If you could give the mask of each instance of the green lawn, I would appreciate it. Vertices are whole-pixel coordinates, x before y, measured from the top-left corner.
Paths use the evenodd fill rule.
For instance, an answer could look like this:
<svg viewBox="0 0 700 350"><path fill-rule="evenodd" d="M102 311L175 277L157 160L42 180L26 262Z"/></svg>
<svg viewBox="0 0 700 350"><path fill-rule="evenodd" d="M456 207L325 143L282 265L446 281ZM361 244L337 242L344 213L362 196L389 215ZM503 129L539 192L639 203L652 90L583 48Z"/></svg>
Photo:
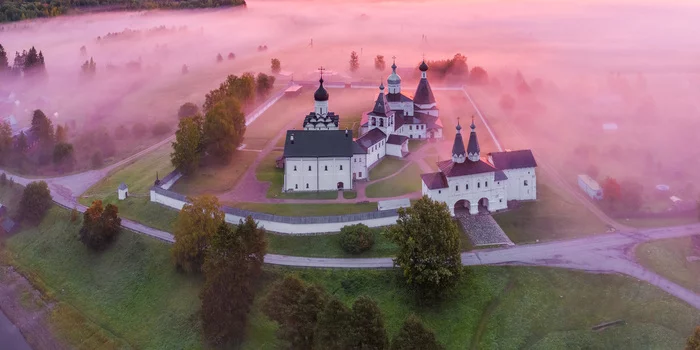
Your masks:
<svg viewBox="0 0 700 350"><path fill-rule="evenodd" d="M645 218L623 219L617 220L621 223L628 226L640 228L651 228L655 227L676 226L698 223L698 217L681 217L679 218Z"/></svg>
<svg viewBox="0 0 700 350"><path fill-rule="evenodd" d="M237 182L255 160L260 152L244 151L240 150L235 152L227 165L216 165L202 164L198 170L191 175L181 177L170 190L190 196L206 194L214 194L223 193L233 189Z"/></svg>
<svg viewBox="0 0 700 350"><path fill-rule="evenodd" d="M308 235L301 236L297 235L285 235L268 233L268 252L276 254L313 257L345 258L360 257L390 257L396 255L397 247L383 235L384 228L373 228L375 235L375 244L370 250L358 255L349 254L342 250L340 243L340 234Z"/></svg>
<svg viewBox="0 0 700 350"><path fill-rule="evenodd" d="M411 153L415 152L427 144L428 142L424 140L410 139L409 141L408 148Z"/></svg>
<svg viewBox="0 0 700 350"><path fill-rule="evenodd" d="M700 260L692 261L688 261L687 257L700 257L700 251L693 251L690 237L661 240L640 244L636 249L635 254L638 260L642 265L674 282L700 294Z"/></svg>
<svg viewBox="0 0 700 350"><path fill-rule="evenodd" d="M564 192L556 191L542 182L538 182L537 187L538 201L522 203L521 207L510 211L493 215L494 218L511 240L516 243L526 243L547 240L563 239L584 236L590 234L605 232L608 227L585 207L575 199L566 196Z"/></svg>
<svg viewBox="0 0 700 350"><path fill-rule="evenodd" d="M307 281L318 284L348 304L361 295L369 295L377 300L383 312L389 333L393 336L409 313L416 313L449 349L522 349L598 348L637 349L644 348L675 349L682 348L685 338L700 321L700 314L686 304L645 283L617 275L590 274L559 269L528 267L480 267L468 268L454 295L438 305L418 306L403 284L398 270L347 270L297 269L266 266L248 328L248 338L242 349L274 349L283 347L275 336L275 325L260 313L260 302L267 287L285 273L295 273ZM72 348L87 349L145 348L152 349L203 349L198 319L200 279L175 272L166 243L124 230L112 247L101 253L89 252L76 238L80 223L69 223L69 210L54 206L39 227L25 229L8 239L5 246L13 264L30 277L56 303L50 319L62 338L68 340ZM337 248L332 239L285 242L283 238L270 236L270 249L284 250L295 244L302 248L314 244L330 251ZM621 319L627 324L594 333L590 328L601 323ZM371 255L390 248L386 243L379 241Z"/></svg>
<svg viewBox="0 0 700 350"><path fill-rule="evenodd" d="M343 198L346 199L353 199L357 198L357 192L355 191L343 191Z"/></svg>
<svg viewBox="0 0 700 350"><path fill-rule="evenodd" d="M372 181L384 178L393 174L400 170L401 168L407 164L407 161L395 158L388 157L384 157L375 167L370 170L369 176L369 180Z"/></svg>
<svg viewBox="0 0 700 350"><path fill-rule="evenodd" d="M424 157L424 161L430 166L433 171L438 171L438 168L437 163L439 159L439 156L435 155L432 155Z"/></svg>
<svg viewBox="0 0 700 350"><path fill-rule="evenodd" d="M284 216L316 216L337 215L361 213L375 211L377 210L377 204L373 202L368 203L348 203L310 204L263 203L224 203L233 207L247 210Z"/></svg>
<svg viewBox="0 0 700 350"><path fill-rule="evenodd" d="M172 232L172 226L177 216L178 211L169 208L155 203L150 202L149 191L155 180L157 172L161 178L173 170L170 160L171 145L167 144L142 157L131 163L120 168L103 179L89 189L78 201L82 204L88 206L95 200L100 199L105 204L115 204L119 209L120 216L137 221L144 224L158 229ZM129 198L120 202L117 197L117 187L123 182L128 185L129 191Z"/></svg>
<svg viewBox="0 0 700 350"><path fill-rule="evenodd" d="M415 164L411 164L399 174L393 177L368 185L365 193L368 198L373 198L394 197L416 192L421 191L421 183L420 178L421 170L419 166Z"/></svg>
<svg viewBox="0 0 700 350"><path fill-rule="evenodd" d="M256 170L256 177L258 181L271 182L265 197L270 198L293 199L324 199L329 200L338 198L338 191L306 192L292 192L286 193L281 191L284 183L284 170L276 167L275 161L282 155L282 151L272 151L261 160Z"/></svg>

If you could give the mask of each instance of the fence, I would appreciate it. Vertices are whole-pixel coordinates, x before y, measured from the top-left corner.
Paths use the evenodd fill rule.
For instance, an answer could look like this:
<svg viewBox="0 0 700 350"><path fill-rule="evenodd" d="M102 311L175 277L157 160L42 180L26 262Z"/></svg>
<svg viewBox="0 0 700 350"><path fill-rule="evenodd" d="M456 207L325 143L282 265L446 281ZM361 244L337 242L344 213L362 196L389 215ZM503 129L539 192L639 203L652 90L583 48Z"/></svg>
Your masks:
<svg viewBox="0 0 700 350"><path fill-rule="evenodd" d="M344 215L299 217L292 217L263 213L228 207L221 207L225 214L225 221L234 224L238 224L240 220L250 216L266 229L273 232L292 234L310 234L315 233L338 232L342 227L353 224L362 223L370 227L377 227L395 224L398 218L398 214L396 209ZM187 202L187 198L184 195L155 186L150 190L150 200L180 211Z"/></svg>

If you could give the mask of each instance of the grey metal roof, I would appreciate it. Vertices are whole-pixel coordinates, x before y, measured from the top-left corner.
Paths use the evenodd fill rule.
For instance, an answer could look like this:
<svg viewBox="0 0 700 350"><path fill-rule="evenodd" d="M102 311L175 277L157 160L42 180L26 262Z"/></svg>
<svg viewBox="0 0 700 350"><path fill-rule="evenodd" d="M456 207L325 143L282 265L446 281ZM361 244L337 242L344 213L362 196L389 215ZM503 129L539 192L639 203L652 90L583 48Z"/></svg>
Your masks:
<svg viewBox="0 0 700 350"><path fill-rule="evenodd" d="M420 80L413 100L415 104L430 104L436 101L429 83L427 78L421 78Z"/></svg>
<svg viewBox="0 0 700 350"><path fill-rule="evenodd" d="M421 178L428 188L432 190L437 189L447 188L447 180L442 172L436 172L432 173L421 174Z"/></svg>
<svg viewBox="0 0 700 350"><path fill-rule="evenodd" d="M119 190L127 190L128 188L127 186L123 181L118 187Z"/></svg>
<svg viewBox="0 0 700 350"><path fill-rule="evenodd" d="M408 137L402 135L394 134L390 134L387 140L387 144L400 145L407 141L408 139Z"/></svg>
<svg viewBox="0 0 700 350"><path fill-rule="evenodd" d="M468 142L467 151L468 154L480 154L480 148L475 130L475 125L472 121L471 127L470 125L471 130L470 135Z"/></svg>
<svg viewBox="0 0 700 350"><path fill-rule="evenodd" d="M384 89L383 85L382 85L373 109L371 114L379 116L385 116L390 115L392 111L389 107L388 102L385 95L383 91Z"/></svg>
<svg viewBox="0 0 700 350"><path fill-rule="evenodd" d="M410 102L414 101L410 98L400 93L391 93L387 94L387 100L390 102Z"/></svg>
<svg viewBox="0 0 700 350"><path fill-rule="evenodd" d="M342 130L288 130L286 136L283 157L352 157L353 153L353 143L352 134Z"/></svg>
<svg viewBox="0 0 700 350"><path fill-rule="evenodd" d="M537 167L537 163L531 150L515 150L517 151L497 152L491 153L492 160L494 165L497 169L515 169L524 168Z"/></svg>
<svg viewBox="0 0 700 350"><path fill-rule="evenodd" d="M456 155L459 156L461 155L466 156L464 143L463 140L461 133L461 127L458 122L458 124L456 127L457 133L456 131L455 139L453 145L452 151L452 155Z"/></svg>
<svg viewBox="0 0 700 350"><path fill-rule="evenodd" d="M492 172L495 172L497 169L490 164L480 159L480 160L476 162L466 161L463 163L455 163L451 160L447 160L438 162L438 167L443 174L447 177L453 177L477 174Z"/></svg>
<svg viewBox="0 0 700 350"><path fill-rule="evenodd" d="M319 86L317 90L315 91L314 96L315 101L328 101L329 97L329 93L327 91L323 86L324 79L323 81L322 77L319 81Z"/></svg>
<svg viewBox="0 0 700 350"><path fill-rule="evenodd" d="M508 178L503 171L499 170L495 172L494 180L496 181L500 181L507 180Z"/></svg>
<svg viewBox="0 0 700 350"><path fill-rule="evenodd" d="M367 150L365 149L361 146L355 141L354 141L352 146L353 150L353 154L367 154Z"/></svg>
<svg viewBox="0 0 700 350"><path fill-rule="evenodd" d="M355 141L363 148L366 149L377 143L383 139L386 138L386 134L379 129L378 128L374 128Z"/></svg>

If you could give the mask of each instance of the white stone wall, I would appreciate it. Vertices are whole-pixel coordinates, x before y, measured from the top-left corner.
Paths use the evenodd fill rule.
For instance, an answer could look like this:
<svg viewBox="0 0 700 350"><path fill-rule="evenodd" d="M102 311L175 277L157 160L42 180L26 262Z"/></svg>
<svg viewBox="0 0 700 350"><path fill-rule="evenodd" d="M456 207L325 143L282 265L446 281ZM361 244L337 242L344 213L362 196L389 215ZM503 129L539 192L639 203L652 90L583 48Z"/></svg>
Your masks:
<svg viewBox="0 0 700 350"><path fill-rule="evenodd" d="M461 200L465 200L469 201L469 210L472 215L478 213L478 203L480 199L485 198L488 200L488 210L492 212L499 210L506 209L508 200L505 181L494 181L494 173L485 173L458 177L448 178L448 187L443 189L430 190L423 182L422 187L423 194L427 195L432 199L441 201L446 203L454 216L454 207L457 202Z"/></svg>
<svg viewBox="0 0 700 350"><path fill-rule="evenodd" d="M342 182L345 189L353 189L352 177L351 158L295 158L291 157L285 159L285 177L283 191L324 191L337 190L337 186L338 182Z"/></svg>
<svg viewBox="0 0 700 350"><path fill-rule="evenodd" d="M328 101L315 101L314 106L315 106L315 110L316 115L321 116L325 116L328 112Z"/></svg>
<svg viewBox="0 0 700 350"><path fill-rule="evenodd" d="M414 114L414 106L413 102L409 101L407 102L389 102L389 108L394 111L403 111L405 115L409 116L413 116Z"/></svg>
<svg viewBox="0 0 700 350"><path fill-rule="evenodd" d="M401 126L401 131L399 134L410 138L417 139L425 139L427 133L426 124L405 124Z"/></svg>
<svg viewBox="0 0 700 350"><path fill-rule="evenodd" d="M386 147L386 154L391 156L402 157L401 146L402 145L387 144Z"/></svg>
<svg viewBox="0 0 700 350"><path fill-rule="evenodd" d="M507 184L507 195L509 200L533 200L537 199L537 189L536 172L535 168L523 168L521 169L516 169L504 170L505 175L508 177Z"/></svg>
<svg viewBox="0 0 700 350"><path fill-rule="evenodd" d="M316 233L337 232L341 230L344 226L362 223L370 227L380 227L395 224L399 216L386 217L359 221L337 222L333 223L303 224L282 223L264 220L256 220L259 225L270 231L275 232L291 234L305 234ZM177 210L181 210L186 203L151 191L150 193L152 202L159 203ZM242 217L226 213L225 216L225 221L232 224L238 224Z"/></svg>
<svg viewBox="0 0 700 350"><path fill-rule="evenodd" d="M352 170L354 178L358 180L362 180L367 179L368 175L367 162L367 154L355 154L352 158Z"/></svg>
<svg viewBox="0 0 700 350"><path fill-rule="evenodd" d="M369 168L385 156L386 152L386 140L384 139L368 148L367 152L367 168Z"/></svg>

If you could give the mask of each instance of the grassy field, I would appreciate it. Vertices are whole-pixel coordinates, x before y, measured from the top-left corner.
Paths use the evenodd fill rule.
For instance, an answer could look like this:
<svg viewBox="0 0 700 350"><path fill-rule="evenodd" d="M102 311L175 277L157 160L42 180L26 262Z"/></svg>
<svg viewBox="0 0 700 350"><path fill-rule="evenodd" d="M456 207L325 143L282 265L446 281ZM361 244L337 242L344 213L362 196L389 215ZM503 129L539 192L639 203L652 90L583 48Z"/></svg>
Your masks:
<svg viewBox="0 0 700 350"><path fill-rule="evenodd" d="M268 203L223 203L232 207L259 212L273 214L283 216L314 216L337 215L351 214L369 212L377 210L377 203L371 202L369 203L352 203L304 204Z"/></svg>
<svg viewBox="0 0 700 350"><path fill-rule="evenodd" d="M380 161L378 165L371 169L369 173L369 180L372 181L384 178L393 174L400 170L400 169L407 164L407 161L395 158L387 157Z"/></svg>
<svg viewBox="0 0 700 350"><path fill-rule="evenodd" d="M390 336L395 334L409 313L417 313L449 349L592 348L638 349L643 348L681 348L685 338L700 321L700 314L683 303L652 286L629 278L613 275L600 275L546 268L500 267L480 267L468 268L454 295L439 305L427 307L419 306L405 288L396 270L338 270L296 269L266 266L248 328L248 338L242 349L276 349L284 346L275 337L275 326L260 313L260 301L270 283L289 273L295 273L306 281L318 284L345 302L350 303L361 295L369 295L376 299L383 312ZM69 210L54 207L38 228L25 229L8 239L5 247L13 263L57 302L50 318L62 338L78 349L114 349L127 347L157 349L185 348L202 349L198 317L200 279L177 273L171 264L168 244L124 230L113 246L103 253L91 253L76 238L79 223L69 223ZM270 237L271 249L283 250L294 244L302 248L313 244L332 248L334 240L285 242L283 237ZM589 330L593 325L621 319L627 324L596 332ZM385 242L379 241L371 255L392 248Z"/></svg>
<svg viewBox="0 0 700 350"><path fill-rule="evenodd" d="M79 200L81 204L88 206L95 200L101 199L105 205L110 203L116 205L119 209L120 216L140 222L144 224L161 230L170 231L178 212L155 203L151 203L149 195L150 188L154 183L157 172L161 178L173 170L170 160L171 145L167 144L112 173L90 188ZM123 182L129 187L129 198L120 202L117 197L117 187Z"/></svg>
<svg viewBox="0 0 700 350"><path fill-rule="evenodd" d="M282 153L281 151L272 151L262 159L256 170L256 177L258 181L270 182L266 196L268 198L295 199L325 199L329 200L338 198L338 191L308 192L294 192L286 193L281 191L284 184L284 170L276 167L275 163L276 159L280 157Z"/></svg>
<svg viewBox="0 0 700 350"><path fill-rule="evenodd" d="M399 174L390 178L368 185L366 189L366 196L369 198L378 198L399 196L422 190L420 178L421 170L419 166L415 164L411 164Z"/></svg>
<svg viewBox="0 0 700 350"><path fill-rule="evenodd" d="M340 234L312 235L303 236L293 235L281 235L269 233L267 236L268 240L268 252L276 254L313 257L346 258L359 257L387 257L394 256L397 250L397 246L383 236L384 228L373 228L372 230L375 234L375 244L370 250L358 255L348 254L340 246Z"/></svg>
<svg viewBox="0 0 700 350"><path fill-rule="evenodd" d="M353 199L357 198L357 192L355 191L343 191L343 198L346 199Z"/></svg>
<svg viewBox="0 0 700 350"><path fill-rule="evenodd" d="M640 228L651 228L655 227L676 226L698 223L698 217L680 217L678 218L645 218L623 219L617 220L621 223L628 226Z"/></svg>
<svg viewBox="0 0 700 350"><path fill-rule="evenodd" d="M635 254L638 260L642 265L674 282L700 294L700 260L696 261L688 261L687 257L700 257L700 251L694 251L692 245L690 237L661 240L640 244L636 249Z"/></svg>
<svg viewBox="0 0 700 350"><path fill-rule="evenodd" d="M494 218L511 240L516 243L526 243L558 239L563 239L584 236L589 234L605 232L607 228L605 224L575 199L571 198L564 193L546 185L542 182L538 182L538 201L522 203L521 207L510 211L493 215Z"/></svg>
<svg viewBox="0 0 700 350"><path fill-rule="evenodd" d="M409 145L408 143L409 152L413 153L420 149L428 143L428 142L423 140L409 139Z"/></svg>
<svg viewBox="0 0 700 350"><path fill-rule="evenodd" d="M208 165L204 164L193 174L188 176L184 176L175 183L171 190L190 196L194 196L204 194L213 194L222 193L231 190L248 168L255 160L259 153L239 150L235 152L228 164L224 165Z"/></svg>

